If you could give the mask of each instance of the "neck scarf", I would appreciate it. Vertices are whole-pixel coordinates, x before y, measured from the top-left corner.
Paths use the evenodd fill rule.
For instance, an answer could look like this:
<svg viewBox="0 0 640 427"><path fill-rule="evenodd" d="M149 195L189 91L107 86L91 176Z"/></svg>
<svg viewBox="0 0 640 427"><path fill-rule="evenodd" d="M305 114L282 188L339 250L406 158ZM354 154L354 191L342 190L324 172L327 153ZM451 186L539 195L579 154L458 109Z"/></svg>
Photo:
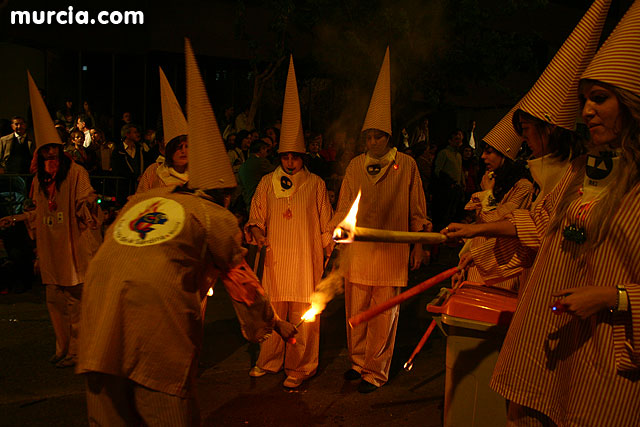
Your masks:
<svg viewBox="0 0 640 427"><path fill-rule="evenodd" d="M397 152L397 148L393 147L383 157L378 159L370 156L368 152L365 156L365 170L369 179L375 184L384 176L387 170L391 164L395 162Z"/></svg>
<svg viewBox="0 0 640 427"><path fill-rule="evenodd" d="M306 181L309 174L305 168L301 170L294 175L289 175L283 170L281 166L278 166L272 175L272 185L276 198L283 198L292 196Z"/></svg>
<svg viewBox="0 0 640 427"><path fill-rule="evenodd" d="M534 202L532 204L532 208L542 201L545 196L552 191L561 179L569 166L570 162L548 154L542 157L526 161L535 183L540 187L540 191Z"/></svg>

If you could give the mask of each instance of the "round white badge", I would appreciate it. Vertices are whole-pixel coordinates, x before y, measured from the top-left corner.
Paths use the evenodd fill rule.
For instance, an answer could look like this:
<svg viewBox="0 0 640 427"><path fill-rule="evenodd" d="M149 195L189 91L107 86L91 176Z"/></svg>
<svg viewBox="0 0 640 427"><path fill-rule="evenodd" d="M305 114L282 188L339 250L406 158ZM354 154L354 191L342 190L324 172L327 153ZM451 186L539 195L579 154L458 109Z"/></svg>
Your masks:
<svg viewBox="0 0 640 427"><path fill-rule="evenodd" d="M140 202L128 209L118 221L114 227L113 236L118 243L130 246L148 246L162 243L170 240L180 233L184 225L185 217L184 208L176 201L160 197L155 197Z"/></svg>

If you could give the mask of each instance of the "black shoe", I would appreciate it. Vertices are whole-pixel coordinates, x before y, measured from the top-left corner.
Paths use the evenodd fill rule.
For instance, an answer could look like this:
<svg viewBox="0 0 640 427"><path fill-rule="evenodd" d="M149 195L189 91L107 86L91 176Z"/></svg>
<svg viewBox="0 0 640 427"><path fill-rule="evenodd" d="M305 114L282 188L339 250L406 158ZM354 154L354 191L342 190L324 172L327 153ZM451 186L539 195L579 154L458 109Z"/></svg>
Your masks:
<svg viewBox="0 0 640 427"><path fill-rule="evenodd" d="M370 393L378 389L379 388L375 385L366 381L367 380L362 380L359 384L357 389L359 393L365 394Z"/></svg>
<svg viewBox="0 0 640 427"><path fill-rule="evenodd" d="M361 374L355 370L353 369L348 369L344 374L344 379L348 381L352 381L357 380L361 378Z"/></svg>

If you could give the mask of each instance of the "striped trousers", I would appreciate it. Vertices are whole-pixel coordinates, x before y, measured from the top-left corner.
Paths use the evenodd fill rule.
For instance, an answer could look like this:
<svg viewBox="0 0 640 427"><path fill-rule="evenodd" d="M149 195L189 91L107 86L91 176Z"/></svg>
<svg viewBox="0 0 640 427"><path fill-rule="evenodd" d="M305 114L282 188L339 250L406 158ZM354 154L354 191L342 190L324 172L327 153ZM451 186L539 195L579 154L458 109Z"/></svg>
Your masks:
<svg viewBox="0 0 640 427"><path fill-rule="evenodd" d="M379 387L387 383L391 361L393 354L399 314L399 306L395 306L368 321L353 328L347 323L347 342L352 368L360 373L364 380ZM386 286L369 286L345 281L345 310L347 319L381 303L399 294L402 288Z"/></svg>
<svg viewBox="0 0 640 427"><path fill-rule="evenodd" d="M90 426L101 426L114 427L138 425L157 426L199 426L200 422L198 403L195 398L182 398L146 388L126 378L95 372L85 374L88 417Z"/></svg>

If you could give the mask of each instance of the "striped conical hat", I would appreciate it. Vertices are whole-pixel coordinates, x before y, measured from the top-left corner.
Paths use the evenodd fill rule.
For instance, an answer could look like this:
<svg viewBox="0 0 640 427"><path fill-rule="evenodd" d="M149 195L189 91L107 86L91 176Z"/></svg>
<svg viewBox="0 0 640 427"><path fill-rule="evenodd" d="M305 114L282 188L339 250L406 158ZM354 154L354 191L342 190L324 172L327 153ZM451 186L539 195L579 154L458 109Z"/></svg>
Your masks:
<svg viewBox="0 0 640 427"><path fill-rule="evenodd" d="M162 68L159 67L161 100L162 117L164 137L165 142L169 142L174 138L181 135L186 135L188 132L188 127L186 119Z"/></svg>
<svg viewBox="0 0 640 427"><path fill-rule="evenodd" d="M225 147L195 58L189 39L185 38L186 73L187 81L187 106L189 149L188 153L189 169L189 188L212 189L233 187L237 185Z"/></svg>
<svg viewBox="0 0 640 427"><path fill-rule="evenodd" d="M515 132L513 124L513 114L518 107L518 105L516 105L505 115L483 139L488 144L509 158L515 160L522 144L522 137Z"/></svg>
<svg viewBox="0 0 640 427"><path fill-rule="evenodd" d="M595 56L582 76L583 79L589 79L598 80L629 91L640 96L640 0L636 0L632 5Z"/></svg>
<svg viewBox="0 0 640 427"><path fill-rule="evenodd" d="M34 132L35 136L36 150L47 144L57 144L64 145L60 138L59 134L55 128L54 123L51 117L39 91L29 71L27 71L28 78L29 92Z"/></svg>
<svg viewBox="0 0 640 427"><path fill-rule="evenodd" d="M380 70L374 90L365 119L363 124L362 131L370 129L377 129L385 132L391 135L391 97L390 74L389 47L387 47L383 62Z"/></svg>
<svg viewBox="0 0 640 427"><path fill-rule="evenodd" d="M559 126L569 130L575 129L579 106L577 91L580 76L591 60L595 53L611 0L595 0L592 5L561 47L543 73L532 88L519 102L519 109L551 124Z"/></svg>
<svg viewBox="0 0 640 427"><path fill-rule="evenodd" d="M291 55L286 85L281 126L280 143L278 153L284 153L289 152L302 153L306 152L301 118L301 114L298 90L294 67L293 59Z"/></svg>

